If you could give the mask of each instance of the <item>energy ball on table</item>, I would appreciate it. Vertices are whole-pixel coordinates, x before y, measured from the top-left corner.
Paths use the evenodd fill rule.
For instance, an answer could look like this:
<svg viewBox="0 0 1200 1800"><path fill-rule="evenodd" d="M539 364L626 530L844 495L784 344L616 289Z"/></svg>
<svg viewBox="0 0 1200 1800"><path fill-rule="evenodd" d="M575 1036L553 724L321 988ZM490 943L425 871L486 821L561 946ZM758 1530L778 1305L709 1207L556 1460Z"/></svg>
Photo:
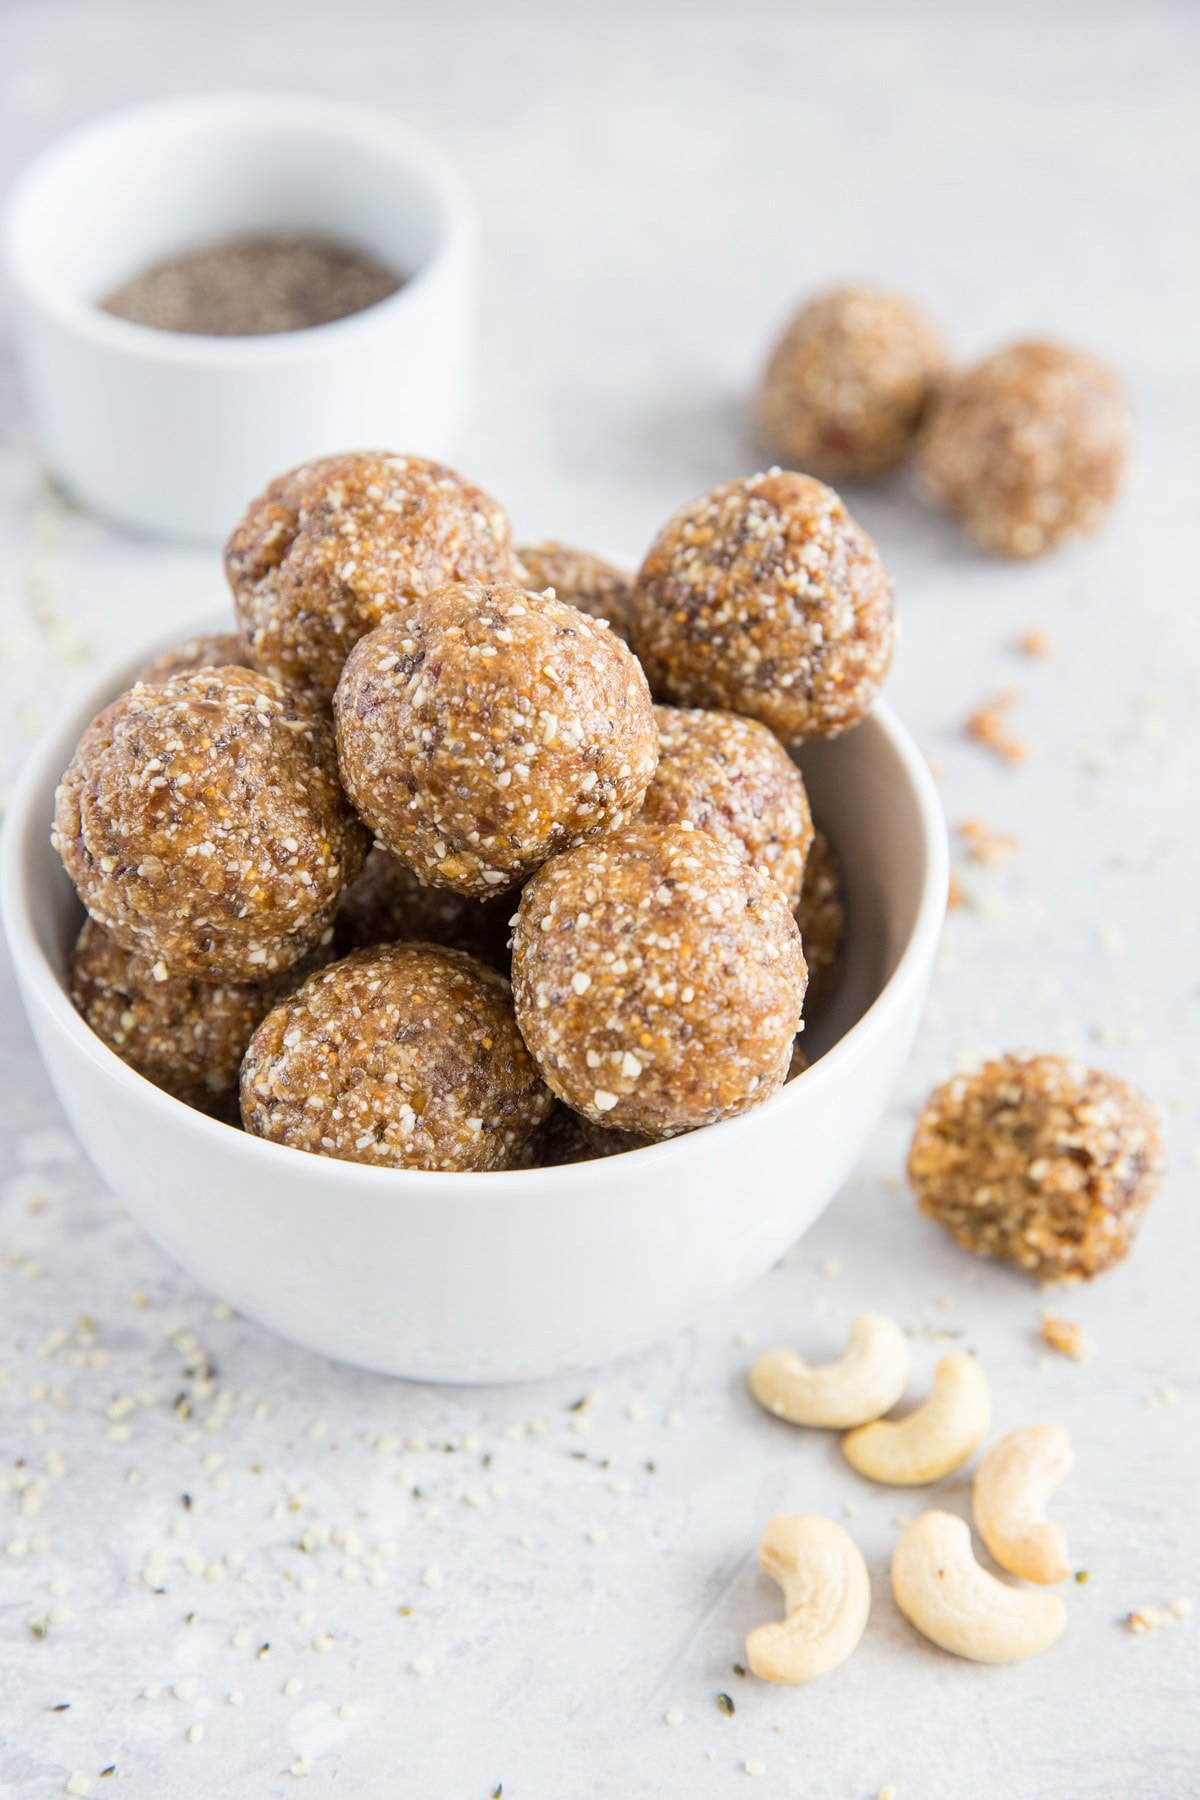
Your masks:
<svg viewBox="0 0 1200 1800"><path fill-rule="evenodd" d="M518 1023L547 1083L565 1103L595 1123L662 1139L737 1114L769 1098L785 1081L804 998L806 974L798 930L777 883L705 832L637 825L566 852L545 865L524 889L514 929L513 987Z"/></svg>
<svg viewBox="0 0 1200 1800"><path fill-rule="evenodd" d="M548 541L535 545L518 547L515 555L524 573L524 585L535 592L553 586L558 598L599 619L607 620L612 630L626 643L630 642L633 584L629 576L594 554Z"/></svg>
<svg viewBox="0 0 1200 1800"><path fill-rule="evenodd" d="M841 877L837 862L825 833L818 828L814 832L804 871L802 892L795 913L809 974L805 1014L811 1019L830 999L840 980L844 958L845 908Z"/></svg>
<svg viewBox="0 0 1200 1800"><path fill-rule="evenodd" d="M1157 1189L1163 1166L1162 1142L1154 1110L1146 1099L1122 1080L1054 1055L1010 1055L986 1064L977 1075L956 1077L933 1093L919 1117L909 1156L908 1175L922 1211L946 1227L964 1248L1008 1260L1044 1279L1088 1279L1125 1258L1141 1216Z"/></svg>
<svg viewBox="0 0 1200 1800"><path fill-rule="evenodd" d="M71 996L88 1025L124 1062L155 1085L189 1105L222 1116L237 1113L238 1069L254 1028L287 991L331 954L318 948L293 969L262 982L214 983L187 976L155 975L156 964L144 953L123 949L105 929L89 918L84 924L72 955Z"/></svg>
<svg viewBox="0 0 1200 1800"><path fill-rule="evenodd" d="M353 954L312 977L258 1026L242 1064L241 1111L248 1132L311 1153L384 1167L439 1171L487 1171L513 1167L554 1104L515 1025L509 984L503 977L461 952L425 944L394 944Z"/></svg>
<svg viewBox="0 0 1200 1800"><path fill-rule="evenodd" d="M844 287L811 300L794 315L771 353L758 402L759 427L768 446L787 463L832 482L878 477L894 469L907 454L934 390L947 368L947 355L939 333L921 309L901 296L866 288Z"/></svg>
<svg viewBox="0 0 1200 1800"><path fill-rule="evenodd" d="M956 515L979 546L998 555L1022 558L1036 557L1071 536L1099 528L1121 482L1131 430L1127 401L1117 376L1090 355L1035 341L1005 348L953 382L935 407L918 450L920 470L929 495Z"/></svg>
<svg viewBox="0 0 1200 1800"><path fill-rule="evenodd" d="M397 941L423 941L465 951L505 974L509 968L508 941L515 902L509 895L494 899L474 899L446 889L426 886L407 867L383 849L373 847L359 876L342 894L335 923L335 939L340 955L352 950Z"/></svg>
<svg viewBox="0 0 1200 1800"><path fill-rule="evenodd" d="M799 900L813 829L803 777L777 739L765 726L727 712L659 706L654 710L659 730L660 760L638 820L652 826L684 825L710 833L777 881L793 908Z"/></svg>
<svg viewBox="0 0 1200 1800"><path fill-rule="evenodd" d="M858 722L871 705L891 665L895 634L891 584L871 539L855 523L834 491L806 475L775 470L722 485L679 511L661 531L641 568L635 588L634 645L656 694L679 705L728 710L762 721L788 746L815 736L834 736Z"/></svg>
<svg viewBox="0 0 1200 1800"><path fill-rule="evenodd" d="M215 633L195 637L168 651L143 671L137 678L144 683L162 683L172 675L205 667L237 666L247 668L254 667L244 640L234 633Z"/></svg>
<svg viewBox="0 0 1200 1800"><path fill-rule="evenodd" d="M610 630L559 599L510 586L450 585L377 628L351 654L334 700L340 768L350 797L381 845L414 871L421 881L469 895L496 893L517 885L550 856L618 823L639 806L658 760L657 728L645 678L634 656Z"/></svg>
<svg viewBox="0 0 1200 1800"><path fill-rule="evenodd" d="M158 684L136 684L89 725L58 788L52 839L88 911L126 949L138 951L150 960L156 978L194 976L213 981L249 982L289 967L320 943L330 928L339 892L362 864L367 840L339 785L332 733L324 722L265 675L227 666L177 674Z"/></svg>
<svg viewBox="0 0 1200 1800"><path fill-rule="evenodd" d="M353 645L382 621L437 588L455 580L510 580L513 573L509 523L502 506L444 465L413 456L355 453L322 458L279 477L251 506L226 545L225 560L239 625L257 665L282 683L327 704Z"/></svg>

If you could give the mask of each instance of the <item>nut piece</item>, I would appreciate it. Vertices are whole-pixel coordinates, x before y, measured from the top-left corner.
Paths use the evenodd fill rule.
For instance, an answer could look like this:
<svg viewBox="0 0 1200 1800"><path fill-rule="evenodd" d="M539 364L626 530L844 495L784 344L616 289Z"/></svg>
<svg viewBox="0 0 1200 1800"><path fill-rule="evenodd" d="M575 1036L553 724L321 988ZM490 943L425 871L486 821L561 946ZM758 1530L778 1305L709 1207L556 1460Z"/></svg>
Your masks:
<svg viewBox="0 0 1200 1800"><path fill-rule="evenodd" d="M1128 1253L1140 1218L1156 1192L1164 1161L1161 1137L1153 1109L1141 1093L1114 1077L1058 1056L1009 1055L986 1064L977 1074L956 1077L932 1093L918 1120L908 1160L909 1179L922 1211L946 1227L964 1248L1009 1259L1043 1279L1087 1279L1118 1262Z"/></svg>
<svg viewBox="0 0 1200 1800"><path fill-rule="evenodd" d="M142 672L138 679L145 683L162 683L172 675L205 667L237 666L254 668L246 643L235 633L212 633L192 638L166 652Z"/></svg>
<svg viewBox="0 0 1200 1800"><path fill-rule="evenodd" d="M859 1549L840 1525L819 1516L783 1515L773 1518L761 1537L759 1554L762 1568L783 1588L786 1620L759 1626L746 1639L747 1663L755 1675L774 1683L801 1684L828 1673L849 1659L863 1635L870 1609L870 1587L867 1566Z"/></svg>
<svg viewBox="0 0 1200 1800"><path fill-rule="evenodd" d="M547 540L536 545L519 547L514 554L519 567L517 577L525 587L538 592L553 586L558 599L576 607L598 620L606 620L615 634L629 645L633 590L632 578L597 555Z"/></svg>
<svg viewBox="0 0 1200 1800"><path fill-rule="evenodd" d="M979 1663L1003 1663L1021 1660L1052 1647L1066 1626L1066 1610L1059 1596L1009 1587L984 1570L974 1558L969 1527L960 1517L939 1511L927 1512L904 1528L894 1554L891 1569L893 1591L900 1610L921 1633L944 1650Z"/></svg>
<svg viewBox="0 0 1200 1800"><path fill-rule="evenodd" d="M656 695L679 705L726 710L761 721L789 747L815 736L834 736L852 727L869 709L891 665L895 636L891 584L875 547L831 489L805 475L772 470L723 485L685 506L661 529L639 572L635 589L633 643Z"/></svg>
<svg viewBox="0 0 1200 1800"><path fill-rule="evenodd" d="M918 452L923 481L931 497L957 515L976 542L992 553L1021 558L1038 556L1073 535L1094 531L1101 525L1121 482L1130 434L1129 409L1118 377L1092 356L1051 344L1031 341L1003 349L951 383L934 408Z"/></svg>
<svg viewBox="0 0 1200 1800"><path fill-rule="evenodd" d="M900 1421L878 1420L849 1432L842 1442L843 1452L853 1467L868 1479L894 1486L926 1485L949 1474L966 1462L985 1437L991 1420L991 1398L987 1380L976 1357L956 1351L942 1358L935 1367L933 1391L927 1400Z"/></svg>
<svg viewBox="0 0 1200 1800"><path fill-rule="evenodd" d="M862 287L846 287L813 298L793 316L774 349L765 372L758 410L760 430L768 446L787 463L832 482L877 477L896 467L910 447L935 385L948 364L941 337L923 311L901 296Z"/></svg>
<svg viewBox="0 0 1200 1800"><path fill-rule="evenodd" d="M276 478L248 509L226 545L225 564L240 629L258 666L289 688L304 691L322 705L329 701L351 647L385 618L450 581L509 581L513 575L509 522L502 506L445 465L417 457L364 451L320 458Z"/></svg>
<svg viewBox="0 0 1200 1800"><path fill-rule="evenodd" d="M409 607L361 640L348 659L334 699L339 761L347 792L381 844L427 884L481 897L515 887L553 855L624 821L640 805L658 760L658 734L646 680L634 656L612 632L566 602L511 586L457 583Z"/></svg>
<svg viewBox="0 0 1200 1800"><path fill-rule="evenodd" d="M905 1390L910 1370L907 1337L894 1321L880 1313L863 1313L852 1321L847 1350L840 1360L812 1367L792 1349L777 1348L756 1359L749 1376L750 1393L767 1411L794 1424L844 1430L878 1419L895 1405Z"/></svg>
<svg viewBox="0 0 1200 1800"><path fill-rule="evenodd" d="M1045 1519L1047 1500L1068 1474L1074 1459L1067 1431L1058 1425L1023 1426L1009 1433L987 1453L976 1474L973 1491L974 1522L992 1556L1001 1567L1024 1579L1042 1584L1064 1581L1069 1573L1066 1535L1060 1526Z"/></svg>

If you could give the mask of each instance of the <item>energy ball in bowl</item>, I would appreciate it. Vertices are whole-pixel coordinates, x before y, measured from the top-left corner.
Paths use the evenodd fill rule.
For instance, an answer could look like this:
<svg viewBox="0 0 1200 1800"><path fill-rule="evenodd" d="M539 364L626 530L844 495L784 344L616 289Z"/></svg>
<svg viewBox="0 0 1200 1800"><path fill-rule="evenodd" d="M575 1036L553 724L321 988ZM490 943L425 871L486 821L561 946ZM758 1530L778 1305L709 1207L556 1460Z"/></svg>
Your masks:
<svg viewBox="0 0 1200 1800"><path fill-rule="evenodd" d="M88 911L125 949L140 951L155 967L156 978L194 976L213 981L252 982L289 967L319 944L331 926L339 892L362 864L367 840L339 785L332 732L321 719L265 675L226 666L176 674L157 684L139 683L105 709L87 728L57 790L53 841Z"/></svg>
<svg viewBox="0 0 1200 1800"><path fill-rule="evenodd" d="M161 683L178 673L191 671L203 667L235 666L253 668L247 645L241 637L232 633L212 633L198 636L168 651L141 673L138 679L146 683Z"/></svg>
<svg viewBox="0 0 1200 1800"><path fill-rule="evenodd" d="M546 864L523 891L514 929L513 985L518 1022L548 1084L566 1104L593 1122L659 1139L732 1117L767 1099L785 1082L807 978L798 930L777 883L706 832L638 825L573 849Z"/></svg>
<svg viewBox="0 0 1200 1800"><path fill-rule="evenodd" d="M509 966L508 944L515 901L510 897L477 900L446 889L426 886L401 862L377 846L371 849L362 871L341 896L335 923L335 939L340 953L395 941L422 941L462 950L506 974Z"/></svg>
<svg viewBox="0 0 1200 1800"><path fill-rule="evenodd" d="M811 1019L823 1008L836 990L843 968L846 918L841 874L831 846L824 832L818 828L814 831L810 850L805 864L802 889L795 913L809 974L805 1014Z"/></svg>
<svg viewBox="0 0 1200 1800"><path fill-rule="evenodd" d="M426 944L396 944L354 953L310 978L258 1026L245 1056L241 1077L242 1116L248 1132L311 1153L383 1167L438 1171L488 1171L513 1167L554 1104L515 1025L509 984L502 976L461 952Z"/></svg>
<svg viewBox="0 0 1200 1800"><path fill-rule="evenodd" d="M596 555L547 540L536 545L519 547L515 554L523 572L523 585L537 592L553 586L558 598L599 619L607 620L611 629L626 643L630 642L633 584L628 575Z"/></svg>
<svg viewBox="0 0 1200 1800"><path fill-rule="evenodd" d="M793 907L798 903L813 830L803 776L767 727L727 712L659 706L654 710L659 729L660 759L638 819L652 826L683 825L710 833L774 878Z"/></svg>
<svg viewBox="0 0 1200 1800"><path fill-rule="evenodd" d="M646 680L634 656L610 630L563 601L510 586L450 585L378 627L351 652L334 700L340 768L350 797L379 842L426 883L477 897L513 888L556 852L623 821L642 801L659 756L657 730Z"/></svg>
<svg viewBox="0 0 1200 1800"><path fill-rule="evenodd" d="M931 497L955 514L978 545L995 554L1020 558L1037 557L1071 536L1096 530L1104 519L1122 478L1131 430L1128 404L1117 376L1091 356L1047 343L1019 343L994 355L952 383L934 409L919 449L920 474Z"/></svg>
<svg viewBox="0 0 1200 1800"><path fill-rule="evenodd" d="M802 307L790 321L770 356L758 402L759 427L766 444L787 463L832 482L878 477L894 469L907 454L932 395L948 364L941 336L922 310L900 296L867 288L847 287L819 296Z"/></svg>
<svg viewBox="0 0 1200 1800"><path fill-rule="evenodd" d="M643 1135L600 1126L557 1102L550 1116L533 1141L531 1167L556 1167L581 1162L605 1159L647 1146L654 1140Z"/></svg>
<svg viewBox="0 0 1200 1800"><path fill-rule="evenodd" d="M281 476L252 504L225 547L226 568L240 627L256 664L287 687L303 691L320 704L328 703L352 646L383 620L440 586L456 580L509 580L513 573L509 523L502 506L444 465L413 456L353 453L319 459Z"/></svg>
<svg viewBox="0 0 1200 1800"><path fill-rule="evenodd" d="M154 972L160 966L143 953L122 948L104 928L88 918L73 950L71 977L72 1000L90 1027L124 1062L155 1085L189 1105L221 1116L237 1114L238 1068L255 1027L285 993L313 969L329 959L330 949L318 949L289 971L261 982L218 983Z"/></svg>
<svg viewBox="0 0 1200 1800"><path fill-rule="evenodd" d="M682 509L664 526L642 565L635 588L633 643L656 695L680 705L732 711L761 721L787 745L846 731L868 711L890 667L896 634L890 581L873 543L851 518L835 491L805 475L774 470L725 484Z"/></svg>
<svg viewBox="0 0 1200 1800"><path fill-rule="evenodd" d="M1163 1165L1162 1141L1154 1110L1146 1099L1122 1080L1054 1055L1010 1055L986 1064L977 1075L956 1077L933 1093L919 1117L909 1156L908 1175L922 1211L947 1228L963 1248L1009 1260L1043 1279L1088 1279L1125 1258L1140 1219L1158 1187Z"/></svg>

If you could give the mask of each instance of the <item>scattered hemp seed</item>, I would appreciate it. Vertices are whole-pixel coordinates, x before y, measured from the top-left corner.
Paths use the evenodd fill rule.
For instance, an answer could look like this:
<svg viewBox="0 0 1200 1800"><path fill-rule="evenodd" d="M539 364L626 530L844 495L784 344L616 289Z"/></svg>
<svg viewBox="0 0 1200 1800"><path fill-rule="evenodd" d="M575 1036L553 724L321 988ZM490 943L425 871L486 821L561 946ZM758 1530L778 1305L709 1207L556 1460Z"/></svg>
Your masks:
<svg viewBox="0 0 1200 1800"><path fill-rule="evenodd" d="M286 1681L282 1688L282 1693L285 1698L294 1698L302 1692L304 1684L302 1678L298 1676L293 1676Z"/></svg>
<svg viewBox="0 0 1200 1800"><path fill-rule="evenodd" d="M232 1689L227 1696L227 1702L230 1706L237 1707L244 1705L246 1697L244 1692L239 1689Z"/></svg>
<svg viewBox="0 0 1200 1800"><path fill-rule="evenodd" d="M91 1792L93 1784L92 1778L82 1773L72 1773L65 1786L65 1791L68 1795L77 1796L86 1796Z"/></svg>
<svg viewBox="0 0 1200 1800"><path fill-rule="evenodd" d="M328 1633L318 1634L312 1641L311 1647L314 1651L320 1654L328 1653L334 1647L334 1638Z"/></svg>
<svg viewBox="0 0 1200 1800"><path fill-rule="evenodd" d="M431 1676L435 1673L435 1665L432 1659L426 1655L418 1655L413 1658L410 1664L411 1671L419 1677L424 1678Z"/></svg>
<svg viewBox="0 0 1200 1800"><path fill-rule="evenodd" d="M682 1724L685 1716L681 1708L671 1708L664 1715L664 1723L670 1726L675 1727Z"/></svg>
<svg viewBox="0 0 1200 1800"><path fill-rule="evenodd" d="M760 1777L766 1774L766 1765L758 1759L748 1759L743 1764L743 1769L746 1775L753 1777Z"/></svg>
<svg viewBox="0 0 1200 1800"><path fill-rule="evenodd" d="M196 1744L202 1741L205 1734L205 1730L204 1726L201 1722L197 1721L190 1726L186 1734L186 1741L192 1744Z"/></svg>
<svg viewBox="0 0 1200 1800"><path fill-rule="evenodd" d="M719 1709L727 1716L733 1716L736 1711L735 1703L729 1694L722 1692L716 1695L716 1703Z"/></svg>

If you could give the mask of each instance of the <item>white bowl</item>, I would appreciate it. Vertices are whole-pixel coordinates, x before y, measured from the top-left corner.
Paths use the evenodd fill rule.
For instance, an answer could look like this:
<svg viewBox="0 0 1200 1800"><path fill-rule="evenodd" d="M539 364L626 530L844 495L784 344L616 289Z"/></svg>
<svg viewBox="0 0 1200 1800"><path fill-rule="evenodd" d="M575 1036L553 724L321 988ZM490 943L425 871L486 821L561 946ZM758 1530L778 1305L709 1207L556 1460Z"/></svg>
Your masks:
<svg viewBox="0 0 1200 1800"><path fill-rule="evenodd" d="M250 497L276 473L317 455L369 445L387 449L419 443L430 456L451 455L465 398L473 289L475 229L472 203L458 175L434 145L384 115L329 101L278 94L237 93L194 97L130 109L89 125L47 151L20 178L5 210L3 247L15 292L17 333L34 424L45 457L68 490L122 524L213 541L228 535ZM95 303L119 283L163 257L217 237L274 228L318 231L373 252L409 278L396 294L352 317L311 329L249 338L219 338L160 331L106 315Z"/></svg>
<svg viewBox="0 0 1200 1800"><path fill-rule="evenodd" d="M620 1157L559 1168L492 1174L393 1172L303 1154L234 1130L182 1105L130 1070L86 1026L68 998L68 956L83 914L49 839L54 789L86 724L165 643L103 679L34 751L13 795L0 848L0 902L21 993L49 1074L73 1127L101 1174L162 1249L240 1313L301 1346L371 1370L427 1380L489 1382L540 1377L595 1365L667 1336L711 1305L737 1294L774 1263L830 1202L876 1124L906 1058L926 992L946 900L948 859L944 821L926 762L890 709L881 704L846 737L805 747L799 758L814 806L842 861L851 926L847 970L834 1005L812 1033L814 1064L768 1103L740 1118Z"/></svg>

